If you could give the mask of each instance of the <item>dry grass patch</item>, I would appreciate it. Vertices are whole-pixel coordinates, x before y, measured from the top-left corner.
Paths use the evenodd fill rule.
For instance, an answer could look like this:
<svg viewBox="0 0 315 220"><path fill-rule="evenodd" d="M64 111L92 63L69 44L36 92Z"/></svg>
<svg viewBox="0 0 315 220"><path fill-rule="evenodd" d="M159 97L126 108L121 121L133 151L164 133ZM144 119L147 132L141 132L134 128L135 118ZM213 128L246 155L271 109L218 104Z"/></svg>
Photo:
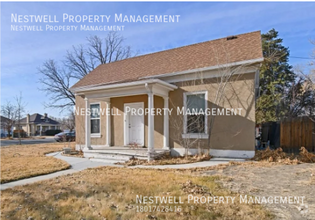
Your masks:
<svg viewBox="0 0 315 220"><path fill-rule="evenodd" d="M45 154L53 152L61 151L64 146L63 144L55 143L51 144L27 145L15 145L1 148L1 183L3 183L31 177L50 173L61 170L67 169L71 166L69 164L61 160L51 157L44 156Z"/></svg>
<svg viewBox="0 0 315 220"><path fill-rule="evenodd" d="M86 170L81 172L24 186L20 186L12 189L3 190L1 198L1 219L8 219L54 219L153 219L252 219L269 219L273 216L261 206L257 205L240 204L235 198L235 203L221 204L195 204L187 202L188 194L193 194L197 196L207 195L224 196L238 196L219 186L215 181L217 177L200 177L176 173L174 171L149 169L133 169L109 167L102 167ZM173 212L137 212L136 195L149 196L170 196L178 198L181 197L184 204L180 204L182 210L174 210L179 204L152 204L152 206L156 205L165 206L173 206Z"/></svg>

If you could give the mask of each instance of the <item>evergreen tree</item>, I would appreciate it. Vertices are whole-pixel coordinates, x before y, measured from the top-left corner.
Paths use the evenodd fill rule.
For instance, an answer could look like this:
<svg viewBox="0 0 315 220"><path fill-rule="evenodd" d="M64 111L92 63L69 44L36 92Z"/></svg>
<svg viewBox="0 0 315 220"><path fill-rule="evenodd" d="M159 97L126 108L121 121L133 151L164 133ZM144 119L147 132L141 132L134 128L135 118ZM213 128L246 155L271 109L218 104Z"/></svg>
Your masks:
<svg viewBox="0 0 315 220"><path fill-rule="evenodd" d="M256 122L259 123L271 121L276 121L286 114L286 109L283 105L286 92L287 94L288 89L295 79L295 75L292 70L292 66L288 65L289 53L289 49L282 45L283 40L280 38L278 38L278 33L275 29L271 29L268 33L262 35L262 45L263 51L264 61L260 69L260 95L257 101L256 106Z"/></svg>

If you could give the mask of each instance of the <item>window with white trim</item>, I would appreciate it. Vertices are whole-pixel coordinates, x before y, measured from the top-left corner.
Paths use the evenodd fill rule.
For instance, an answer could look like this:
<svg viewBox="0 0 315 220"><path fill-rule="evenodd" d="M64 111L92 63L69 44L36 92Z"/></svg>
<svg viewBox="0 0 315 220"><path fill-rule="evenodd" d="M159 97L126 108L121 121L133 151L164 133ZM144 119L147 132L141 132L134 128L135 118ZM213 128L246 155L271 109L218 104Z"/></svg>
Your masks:
<svg viewBox="0 0 315 220"><path fill-rule="evenodd" d="M100 104L92 104L90 105L91 117L90 115L91 121L91 134L99 134L100 132Z"/></svg>
<svg viewBox="0 0 315 220"><path fill-rule="evenodd" d="M192 92L188 93L185 93L185 95L184 104L186 113L184 117L185 117L185 128L184 130L186 134L205 134L206 132L206 116L205 112L207 107L206 92Z"/></svg>

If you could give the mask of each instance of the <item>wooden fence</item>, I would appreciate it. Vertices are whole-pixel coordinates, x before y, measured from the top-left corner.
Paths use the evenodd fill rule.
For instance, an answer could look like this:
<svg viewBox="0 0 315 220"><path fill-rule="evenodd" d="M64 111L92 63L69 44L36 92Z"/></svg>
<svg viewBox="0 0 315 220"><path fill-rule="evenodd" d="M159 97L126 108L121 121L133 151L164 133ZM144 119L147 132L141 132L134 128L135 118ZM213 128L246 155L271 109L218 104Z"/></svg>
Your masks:
<svg viewBox="0 0 315 220"><path fill-rule="evenodd" d="M305 147L308 151L315 152L315 123L312 121L307 117L298 117L300 118L286 119L280 122L280 145L283 149L284 150L288 152L297 152L301 147Z"/></svg>

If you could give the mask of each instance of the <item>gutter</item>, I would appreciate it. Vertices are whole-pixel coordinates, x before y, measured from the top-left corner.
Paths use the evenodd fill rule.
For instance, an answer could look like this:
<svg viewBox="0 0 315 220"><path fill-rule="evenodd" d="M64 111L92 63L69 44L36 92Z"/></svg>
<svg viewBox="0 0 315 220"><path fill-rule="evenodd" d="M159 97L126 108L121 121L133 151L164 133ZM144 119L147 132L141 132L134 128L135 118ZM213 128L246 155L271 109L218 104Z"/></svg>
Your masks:
<svg viewBox="0 0 315 220"><path fill-rule="evenodd" d="M264 58L257 58L259 59L255 59L243 61L231 63L219 65L207 67L200 68L188 70L171 73L161 74L160 75L148 76L140 78L141 79L145 79L154 78L158 77L159 78L175 76L180 75L192 73L196 72L200 72L212 70L223 68L240 65L249 65L262 62L264 61Z"/></svg>
<svg viewBox="0 0 315 220"><path fill-rule="evenodd" d="M145 79L147 80L136 81L124 83L119 83L101 86L94 86L96 85L81 87L70 89L70 91L75 92L90 91L104 89L112 89L122 87L127 87L140 85L144 84L145 85L155 83L157 83L169 88L173 89L177 89L177 86L171 84L166 82L159 79Z"/></svg>

